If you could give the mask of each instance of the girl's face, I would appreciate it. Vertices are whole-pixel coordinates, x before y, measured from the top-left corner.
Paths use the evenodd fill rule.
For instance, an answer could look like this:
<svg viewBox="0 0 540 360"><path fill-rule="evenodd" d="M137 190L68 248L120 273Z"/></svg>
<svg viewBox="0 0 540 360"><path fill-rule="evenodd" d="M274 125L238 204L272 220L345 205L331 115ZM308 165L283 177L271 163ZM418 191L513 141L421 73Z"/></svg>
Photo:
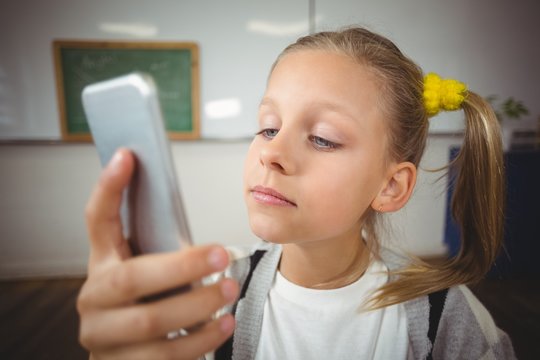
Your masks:
<svg viewBox="0 0 540 360"><path fill-rule="evenodd" d="M343 55L330 52L314 50L304 50L288 54L278 63L271 75L260 106L258 118L260 131L251 144L245 164L244 187L251 228L258 237L274 243L305 243L323 240L351 239L360 237L362 215L385 184L385 126L382 114L377 105L382 95L377 87L372 74L362 65Z"/></svg>

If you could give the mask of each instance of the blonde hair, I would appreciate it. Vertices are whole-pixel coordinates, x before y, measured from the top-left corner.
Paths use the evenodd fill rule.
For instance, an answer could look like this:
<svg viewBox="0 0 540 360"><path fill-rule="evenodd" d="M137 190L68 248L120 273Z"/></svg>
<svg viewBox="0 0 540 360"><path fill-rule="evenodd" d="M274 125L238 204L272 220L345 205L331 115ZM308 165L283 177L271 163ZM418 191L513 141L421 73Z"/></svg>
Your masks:
<svg viewBox="0 0 540 360"><path fill-rule="evenodd" d="M465 284L479 281L490 268L498 253L502 241L503 225L504 173L500 129L493 109L478 95L468 90L462 106L466 121L464 140L457 158L449 165L451 174L455 174L455 187L451 207L453 216L461 231L461 248L456 256L436 264L432 264L415 259L406 267L392 272L392 280L382 287L372 298L371 307L378 308L402 302L459 284ZM391 41L364 28L349 28L336 32L321 32L303 37L287 47L280 55L273 66L289 53L304 50L322 50L342 54L365 66L374 74L383 98L380 105L388 124L388 156L396 162L409 161L418 167L425 148L429 125L428 115L423 102L423 74L421 68L402 53ZM363 231L368 248L377 253L379 248L379 239L376 231L378 214L369 208L364 216Z"/></svg>

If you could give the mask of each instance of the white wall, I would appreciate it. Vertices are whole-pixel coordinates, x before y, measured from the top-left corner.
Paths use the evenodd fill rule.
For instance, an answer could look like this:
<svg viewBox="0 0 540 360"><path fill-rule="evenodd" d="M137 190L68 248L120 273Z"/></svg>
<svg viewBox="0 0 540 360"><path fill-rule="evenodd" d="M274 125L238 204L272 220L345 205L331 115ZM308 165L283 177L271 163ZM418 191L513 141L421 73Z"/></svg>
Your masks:
<svg viewBox="0 0 540 360"><path fill-rule="evenodd" d="M37 275L84 274L88 253L88 245L84 221L84 206L99 175L99 161L93 145L74 144L70 145L41 145L19 146L0 145L0 215L0 277ZM172 148L193 237L196 243L251 244L255 240L249 229L241 188L243 159L248 147L248 142L184 142L174 144Z"/></svg>

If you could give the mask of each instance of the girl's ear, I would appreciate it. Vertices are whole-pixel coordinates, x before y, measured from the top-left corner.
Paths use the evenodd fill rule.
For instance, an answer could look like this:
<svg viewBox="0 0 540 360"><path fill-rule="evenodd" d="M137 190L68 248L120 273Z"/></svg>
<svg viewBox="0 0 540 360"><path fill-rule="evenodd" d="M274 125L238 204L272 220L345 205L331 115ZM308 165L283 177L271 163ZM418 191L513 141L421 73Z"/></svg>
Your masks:
<svg viewBox="0 0 540 360"><path fill-rule="evenodd" d="M389 171L387 179L382 188L371 204L371 206L375 211L382 212L393 212L402 208L408 201L411 195L416 182L416 178L417 174L415 165L409 162L404 162L392 165Z"/></svg>

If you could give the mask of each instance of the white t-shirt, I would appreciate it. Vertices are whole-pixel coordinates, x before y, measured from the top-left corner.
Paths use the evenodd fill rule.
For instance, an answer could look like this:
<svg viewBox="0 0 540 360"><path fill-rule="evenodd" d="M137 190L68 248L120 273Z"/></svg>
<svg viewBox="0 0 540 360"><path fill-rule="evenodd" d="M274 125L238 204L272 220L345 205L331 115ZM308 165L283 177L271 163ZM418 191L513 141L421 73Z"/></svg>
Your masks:
<svg viewBox="0 0 540 360"><path fill-rule="evenodd" d="M262 327L256 356L256 360L299 359L407 359L410 354L405 310L402 304L395 305L374 311L362 312L361 305L368 295L388 281L387 269L384 264L378 261L373 261L363 276L355 282L342 288L327 290L310 289L293 284L277 272L272 287L265 303Z"/></svg>

